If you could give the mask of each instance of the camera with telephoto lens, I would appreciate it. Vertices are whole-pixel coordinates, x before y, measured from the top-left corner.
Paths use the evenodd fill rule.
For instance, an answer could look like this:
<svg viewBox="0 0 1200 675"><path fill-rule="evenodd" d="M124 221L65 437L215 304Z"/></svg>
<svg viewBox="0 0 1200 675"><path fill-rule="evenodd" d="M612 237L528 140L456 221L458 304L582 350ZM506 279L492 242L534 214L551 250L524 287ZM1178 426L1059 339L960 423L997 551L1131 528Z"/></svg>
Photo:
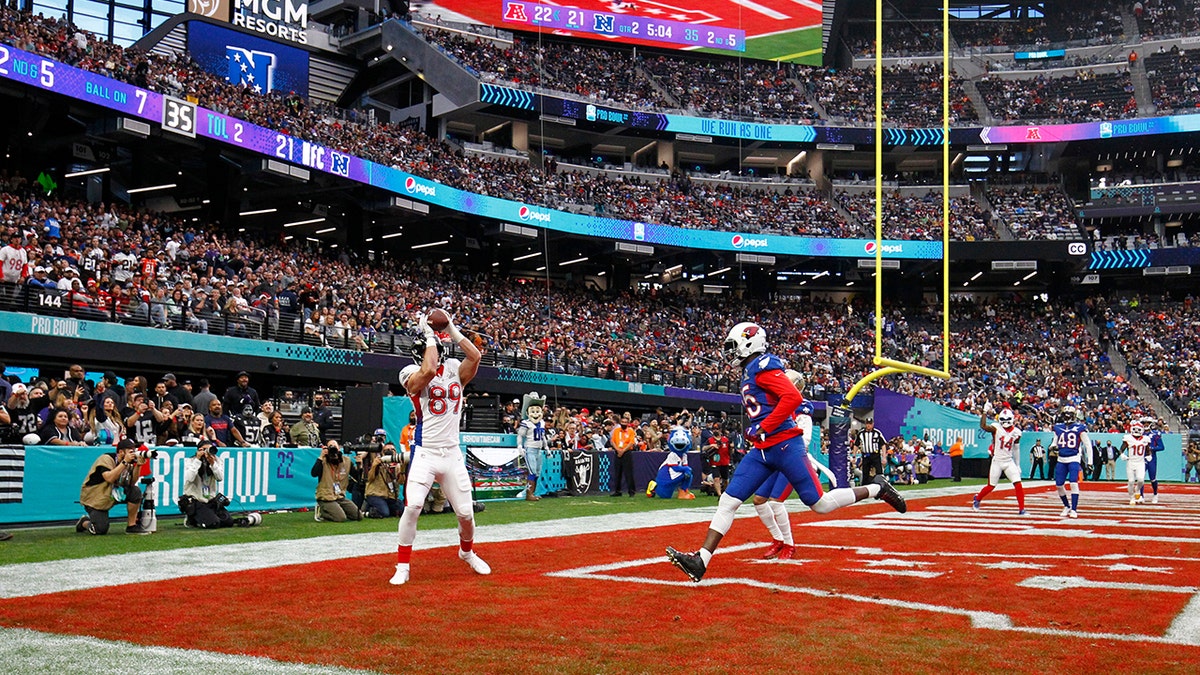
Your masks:
<svg viewBox="0 0 1200 675"><path fill-rule="evenodd" d="M401 459L397 454L389 453L386 454L381 454L379 457L381 464L386 465L393 465L401 463Z"/></svg>
<svg viewBox="0 0 1200 675"><path fill-rule="evenodd" d="M331 446L327 446L327 450L325 458L325 461L330 464L341 464L343 454L341 450L335 446L329 445Z"/></svg>
<svg viewBox="0 0 1200 675"><path fill-rule="evenodd" d="M157 450L147 448L144 444L138 447L138 448L131 451L131 456L139 460L143 459L147 460L156 458L158 454Z"/></svg>
<svg viewBox="0 0 1200 675"><path fill-rule="evenodd" d="M360 438L359 442L345 445L345 451L348 453L381 453L383 448L382 443L371 441L364 441Z"/></svg>
<svg viewBox="0 0 1200 675"><path fill-rule="evenodd" d="M211 502L214 507L228 507L231 502L230 498L229 498L222 493L218 493L211 501Z"/></svg>

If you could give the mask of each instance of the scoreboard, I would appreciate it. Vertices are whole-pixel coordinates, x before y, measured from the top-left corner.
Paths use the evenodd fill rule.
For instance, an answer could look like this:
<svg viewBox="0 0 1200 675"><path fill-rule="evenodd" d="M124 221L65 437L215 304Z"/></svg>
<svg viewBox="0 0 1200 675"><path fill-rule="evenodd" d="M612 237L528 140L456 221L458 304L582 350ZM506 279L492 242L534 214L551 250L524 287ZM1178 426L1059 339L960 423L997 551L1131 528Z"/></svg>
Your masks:
<svg viewBox="0 0 1200 675"><path fill-rule="evenodd" d="M581 8L555 6L522 0L503 0L502 21L527 30L541 28L564 30L604 37L654 42L689 47L704 47L734 51L745 51L745 34L743 30L706 24L646 17L624 12L611 12Z"/></svg>

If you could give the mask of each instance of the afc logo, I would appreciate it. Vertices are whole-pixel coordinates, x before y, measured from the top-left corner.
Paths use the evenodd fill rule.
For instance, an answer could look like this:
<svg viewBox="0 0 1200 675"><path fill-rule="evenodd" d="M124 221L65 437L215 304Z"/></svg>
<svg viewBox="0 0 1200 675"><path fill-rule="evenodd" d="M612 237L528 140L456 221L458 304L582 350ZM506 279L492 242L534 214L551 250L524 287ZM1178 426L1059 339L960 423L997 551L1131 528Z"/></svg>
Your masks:
<svg viewBox="0 0 1200 675"><path fill-rule="evenodd" d="M227 78L230 83L236 85L244 85L252 89L257 93L266 93L273 90L273 80L276 58L274 54L226 45L226 55L228 66Z"/></svg>
<svg viewBox="0 0 1200 675"><path fill-rule="evenodd" d="M524 3L513 2L507 4L504 15L504 20L512 22L529 22Z"/></svg>

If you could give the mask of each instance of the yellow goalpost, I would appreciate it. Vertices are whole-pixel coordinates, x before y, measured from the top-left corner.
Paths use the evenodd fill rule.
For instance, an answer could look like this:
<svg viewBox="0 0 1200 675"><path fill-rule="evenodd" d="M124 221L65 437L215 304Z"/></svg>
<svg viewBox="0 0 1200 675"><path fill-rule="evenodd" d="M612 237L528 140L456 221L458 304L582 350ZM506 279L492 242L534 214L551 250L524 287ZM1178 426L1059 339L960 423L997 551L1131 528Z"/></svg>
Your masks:
<svg viewBox="0 0 1200 675"><path fill-rule="evenodd" d="M884 357L882 349L883 306L882 299L883 277L882 257L883 249L883 63L882 53L883 33L883 0L876 0L875 57L875 244L875 342L873 363L878 369L859 380L847 393L846 402L847 407L863 387L881 377L893 374L914 373L949 380L950 333L949 328L950 291L949 262L950 219L949 91L950 87L951 59L949 31L949 1L943 0L942 115L942 164L943 168L942 221L942 370L903 362Z"/></svg>

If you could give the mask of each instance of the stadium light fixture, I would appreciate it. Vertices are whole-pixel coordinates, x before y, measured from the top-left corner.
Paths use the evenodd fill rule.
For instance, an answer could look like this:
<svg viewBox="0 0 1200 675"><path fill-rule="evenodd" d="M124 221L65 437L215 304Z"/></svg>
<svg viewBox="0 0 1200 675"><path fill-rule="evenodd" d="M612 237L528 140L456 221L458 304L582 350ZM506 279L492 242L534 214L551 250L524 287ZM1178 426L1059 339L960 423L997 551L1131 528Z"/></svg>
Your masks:
<svg viewBox="0 0 1200 675"><path fill-rule="evenodd" d="M1036 270L1024 276L1022 280L1028 280L1030 279L1037 274Z"/></svg>
<svg viewBox="0 0 1200 675"><path fill-rule="evenodd" d="M81 171L71 172L64 174L64 178L72 178L100 174L109 172L111 169L109 166L95 169Z"/></svg>
<svg viewBox="0 0 1200 675"><path fill-rule="evenodd" d="M403 232L396 232L398 233L392 233L387 235L383 235L380 239L388 239L397 237L402 236Z"/></svg>
<svg viewBox="0 0 1200 675"><path fill-rule="evenodd" d="M332 232L336 231L337 227L330 227L319 230L315 231L314 235L315 234L319 234L318 235Z"/></svg>
<svg viewBox="0 0 1200 675"><path fill-rule="evenodd" d="M278 212L278 208L265 208L267 209L262 209L239 212L239 216L247 216L267 214Z"/></svg>
<svg viewBox="0 0 1200 675"><path fill-rule="evenodd" d="M983 275L983 271L978 271L975 275L971 277L970 281L974 281L976 280Z"/></svg>
<svg viewBox="0 0 1200 675"><path fill-rule="evenodd" d="M713 277L722 274L731 270L731 267L727 266L718 270L708 273L708 277Z"/></svg>
<svg viewBox="0 0 1200 675"><path fill-rule="evenodd" d="M316 218L288 223L284 223L283 226L284 228L312 224L322 223L327 219L325 217Z"/></svg>
<svg viewBox="0 0 1200 675"><path fill-rule="evenodd" d="M545 266L540 266L542 267L538 267L535 271L540 272L547 270Z"/></svg>
<svg viewBox="0 0 1200 675"><path fill-rule="evenodd" d="M559 263L559 266L565 266L587 261L589 257L582 257L566 261Z"/></svg>
<svg viewBox="0 0 1200 675"><path fill-rule="evenodd" d="M533 258L541 254L539 252L535 252L518 257L514 258L514 262L521 261L528 259Z"/></svg>
<svg viewBox="0 0 1200 675"><path fill-rule="evenodd" d="M132 194L160 190L171 189L177 187L177 183L168 183L170 184L165 184L135 188L131 188L126 190L127 193Z"/></svg>
<svg viewBox="0 0 1200 675"><path fill-rule="evenodd" d="M440 241L424 243L425 244L413 245L411 248L415 250L443 245L449 243L449 240L440 240Z"/></svg>

